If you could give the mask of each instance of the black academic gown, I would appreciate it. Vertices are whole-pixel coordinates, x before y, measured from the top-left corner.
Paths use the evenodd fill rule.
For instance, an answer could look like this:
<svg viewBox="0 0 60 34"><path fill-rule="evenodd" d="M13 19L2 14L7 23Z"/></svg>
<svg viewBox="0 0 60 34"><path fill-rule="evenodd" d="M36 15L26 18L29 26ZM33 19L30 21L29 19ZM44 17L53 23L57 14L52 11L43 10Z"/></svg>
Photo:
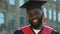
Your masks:
<svg viewBox="0 0 60 34"><path fill-rule="evenodd" d="M17 30L13 33L16 34L25 34L21 31L23 30ZM60 33L54 30L52 30L51 34L58 34ZM37 34L40 34L44 28L42 28L40 32ZM31 27L32 32L35 34L35 33L32 29Z"/></svg>

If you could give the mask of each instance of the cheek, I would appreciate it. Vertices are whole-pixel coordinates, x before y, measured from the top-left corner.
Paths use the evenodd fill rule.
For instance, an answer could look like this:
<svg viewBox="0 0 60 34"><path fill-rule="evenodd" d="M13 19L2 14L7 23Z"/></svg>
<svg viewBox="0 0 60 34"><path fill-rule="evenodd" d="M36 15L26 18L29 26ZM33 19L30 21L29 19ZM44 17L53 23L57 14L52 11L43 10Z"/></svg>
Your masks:
<svg viewBox="0 0 60 34"><path fill-rule="evenodd" d="M33 19L31 18L33 17L29 16L29 20Z"/></svg>
<svg viewBox="0 0 60 34"><path fill-rule="evenodd" d="M31 20L29 17L28 21L30 22Z"/></svg>
<svg viewBox="0 0 60 34"><path fill-rule="evenodd" d="M31 17L29 17L29 21L31 21Z"/></svg>

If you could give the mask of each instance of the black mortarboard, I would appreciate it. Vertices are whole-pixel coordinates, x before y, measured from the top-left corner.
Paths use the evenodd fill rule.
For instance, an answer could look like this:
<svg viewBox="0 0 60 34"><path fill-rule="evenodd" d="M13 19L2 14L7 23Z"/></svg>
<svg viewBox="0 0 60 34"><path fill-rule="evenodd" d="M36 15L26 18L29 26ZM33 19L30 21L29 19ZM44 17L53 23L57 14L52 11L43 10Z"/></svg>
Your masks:
<svg viewBox="0 0 60 34"><path fill-rule="evenodd" d="M26 8L27 10L33 8L41 8L42 5L48 2L45 0L30 0L28 1L19 8Z"/></svg>

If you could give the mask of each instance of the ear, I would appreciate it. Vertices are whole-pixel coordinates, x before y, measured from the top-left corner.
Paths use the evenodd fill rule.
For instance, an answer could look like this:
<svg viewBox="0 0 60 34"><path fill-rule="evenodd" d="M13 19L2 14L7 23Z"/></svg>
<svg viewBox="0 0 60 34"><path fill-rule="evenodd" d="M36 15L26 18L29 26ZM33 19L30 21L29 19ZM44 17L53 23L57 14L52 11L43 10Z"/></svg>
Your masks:
<svg viewBox="0 0 60 34"><path fill-rule="evenodd" d="M44 12L42 10L42 16L44 16Z"/></svg>

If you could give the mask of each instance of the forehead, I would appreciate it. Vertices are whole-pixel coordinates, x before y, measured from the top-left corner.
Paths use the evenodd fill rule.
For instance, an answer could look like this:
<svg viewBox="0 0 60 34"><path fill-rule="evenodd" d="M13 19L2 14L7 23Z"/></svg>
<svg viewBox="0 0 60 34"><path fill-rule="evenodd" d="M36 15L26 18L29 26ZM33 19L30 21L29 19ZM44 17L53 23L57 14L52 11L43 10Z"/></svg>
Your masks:
<svg viewBox="0 0 60 34"><path fill-rule="evenodd" d="M41 13L42 11L42 9L34 8L36 9L32 9L28 10L28 13L32 13L37 12Z"/></svg>

